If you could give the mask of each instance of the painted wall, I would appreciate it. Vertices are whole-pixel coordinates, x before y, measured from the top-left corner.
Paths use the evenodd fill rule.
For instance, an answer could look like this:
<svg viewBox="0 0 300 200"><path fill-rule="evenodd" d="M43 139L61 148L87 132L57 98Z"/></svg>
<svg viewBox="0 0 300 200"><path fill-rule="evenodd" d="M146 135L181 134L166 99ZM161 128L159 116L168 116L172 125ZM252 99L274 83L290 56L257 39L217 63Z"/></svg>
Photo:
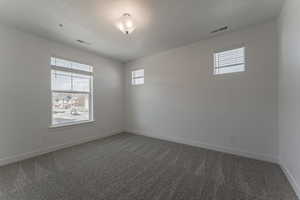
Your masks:
<svg viewBox="0 0 300 200"><path fill-rule="evenodd" d="M249 28L238 32L230 33L191 45L175 49L128 63L126 69L126 131L192 144L225 151L237 153L266 160L277 161L278 151L277 112L277 31L276 22L270 22L265 24ZM214 51L242 45L246 46L247 72L215 76L213 74L213 55ZM131 69L145 68L145 85L139 86L130 86Z"/></svg>
<svg viewBox="0 0 300 200"><path fill-rule="evenodd" d="M75 143L93 138L106 136L123 130L123 80L124 68L121 63L78 50L74 49L33 36L8 27L0 26L0 36L1 40L0 51L0 143L0 165L10 160L21 158L34 152L39 152L51 149L64 144ZM71 127L57 128L49 129L51 113L50 110L51 101L50 84L50 68L49 64L51 55L53 55L90 64L94 66L95 108L95 123L79 125Z"/></svg>
<svg viewBox="0 0 300 200"><path fill-rule="evenodd" d="M291 181L293 184L300 198L300 159L299 155L300 149L300 85L300 30L300 15L299 11L300 5L300 0L287 0L283 8L279 21L279 37L280 41L279 50L279 152L281 164L285 167L290 176Z"/></svg>

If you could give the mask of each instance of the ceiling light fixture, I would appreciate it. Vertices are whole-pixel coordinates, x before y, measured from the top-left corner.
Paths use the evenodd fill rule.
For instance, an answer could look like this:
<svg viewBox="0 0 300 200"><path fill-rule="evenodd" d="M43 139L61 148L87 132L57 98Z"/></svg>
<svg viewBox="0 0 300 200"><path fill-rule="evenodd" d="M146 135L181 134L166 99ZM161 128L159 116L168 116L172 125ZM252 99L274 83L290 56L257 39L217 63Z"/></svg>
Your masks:
<svg viewBox="0 0 300 200"><path fill-rule="evenodd" d="M131 15L127 13L125 13L119 20L117 23L117 25L118 29L125 34L127 34L127 35L132 33L136 28L134 21L135 20L133 20Z"/></svg>

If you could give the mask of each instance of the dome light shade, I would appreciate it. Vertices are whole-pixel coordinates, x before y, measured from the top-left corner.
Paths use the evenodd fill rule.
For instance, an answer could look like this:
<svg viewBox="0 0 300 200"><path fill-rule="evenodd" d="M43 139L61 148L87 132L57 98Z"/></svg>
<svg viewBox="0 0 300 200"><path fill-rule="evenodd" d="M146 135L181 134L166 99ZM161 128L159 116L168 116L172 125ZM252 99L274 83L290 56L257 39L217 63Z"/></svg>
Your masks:
<svg viewBox="0 0 300 200"><path fill-rule="evenodd" d="M131 16L130 14L126 13L119 19L118 23L117 21L117 25L118 29L125 34L127 34L127 35L132 33L136 28L134 21Z"/></svg>

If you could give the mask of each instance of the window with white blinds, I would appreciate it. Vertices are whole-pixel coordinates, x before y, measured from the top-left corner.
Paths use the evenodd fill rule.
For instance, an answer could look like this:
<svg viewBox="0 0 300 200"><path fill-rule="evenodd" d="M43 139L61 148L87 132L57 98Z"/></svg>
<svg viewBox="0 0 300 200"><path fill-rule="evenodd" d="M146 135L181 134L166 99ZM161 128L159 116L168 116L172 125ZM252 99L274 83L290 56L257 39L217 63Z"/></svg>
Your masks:
<svg viewBox="0 0 300 200"><path fill-rule="evenodd" d="M51 81L52 103L52 115L51 126L55 127L58 126L62 126L93 121L93 67L88 65L66 60L58 58L52 57L51 60Z"/></svg>
<svg viewBox="0 0 300 200"><path fill-rule="evenodd" d="M214 73L215 75L232 73L245 71L245 47L240 47L242 48L238 48L224 51L216 53L214 53Z"/></svg>
<svg viewBox="0 0 300 200"><path fill-rule="evenodd" d="M144 69L138 69L140 70L136 70L132 71L132 85L140 85L144 84Z"/></svg>

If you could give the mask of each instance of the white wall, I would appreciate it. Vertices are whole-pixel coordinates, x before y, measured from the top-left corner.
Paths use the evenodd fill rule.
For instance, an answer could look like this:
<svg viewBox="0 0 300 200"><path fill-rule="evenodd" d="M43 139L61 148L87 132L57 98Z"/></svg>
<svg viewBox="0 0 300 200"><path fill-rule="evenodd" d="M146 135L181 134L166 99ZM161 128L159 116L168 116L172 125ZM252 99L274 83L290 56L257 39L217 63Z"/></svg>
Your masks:
<svg viewBox="0 0 300 200"><path fill-rule="evenodd" d="M230 33L191 45L175 49L152 56L144 58L128 64L126 70L126 130L132 132L207 147L254 157L266 160L277 161L278 151L277 112L277 29L275 21L249 28L238 32ZM245 43L247 60L247 72L213 76L213 51L240 45ZM145 68L145 86L130 86L131 69Z"/></svg>
<svg viewBox="0 0 300 200"><path fill-rule="evenodd" d="M281 163L287 172L290 179L295 189L300 197L300 136L300 72L300 11L299 13L300 4L300 0L287 0L282 11L279 21L280 44L279 53L279 131L279 151Z"/></svg>
<svg viewBox="0 0 300 200"><path fill-rule="evenodd" d="M75 143L98 137L106 136L123 130L123 66L121 63L78 50L74 49L27 34L8 27L0 26L0 36L1 40L0 51L0 157L0 164L26 157L36 153L55 149L64 144ZM90 64L94 66L95 74L94 87L95 85L95 123L74 126L70 127L49 129L51 96L50 90L50 68L49 64L51 55L53 55Z"/></svg>

